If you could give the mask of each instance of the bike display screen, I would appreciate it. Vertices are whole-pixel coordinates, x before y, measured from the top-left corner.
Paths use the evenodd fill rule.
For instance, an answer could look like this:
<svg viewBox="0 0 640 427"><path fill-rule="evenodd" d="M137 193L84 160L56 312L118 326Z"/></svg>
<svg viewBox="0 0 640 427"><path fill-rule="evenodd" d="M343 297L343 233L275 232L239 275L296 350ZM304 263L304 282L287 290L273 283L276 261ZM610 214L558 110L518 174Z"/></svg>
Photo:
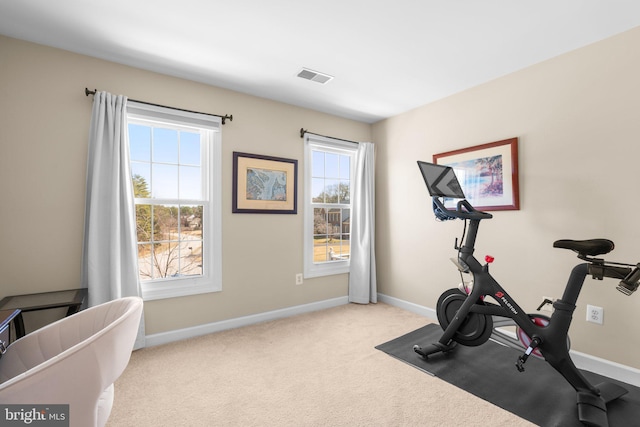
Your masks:
<svg viewBox="0 0 640 427"><path fill-rule="evenodd" d="M464 193L457 178L453 169L449 166L439 165L421 161L418 161L418 165L420 169L428 190L432 197L438 197L464 199L465 197Z"/></svg>

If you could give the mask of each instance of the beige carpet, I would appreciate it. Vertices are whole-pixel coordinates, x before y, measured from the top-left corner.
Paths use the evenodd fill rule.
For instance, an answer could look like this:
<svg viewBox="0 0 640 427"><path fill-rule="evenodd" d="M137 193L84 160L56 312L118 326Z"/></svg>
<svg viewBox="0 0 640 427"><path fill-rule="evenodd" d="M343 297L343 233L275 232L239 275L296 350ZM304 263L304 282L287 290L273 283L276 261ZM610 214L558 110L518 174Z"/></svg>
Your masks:
<svg viewBox="0 0 640 427"><path fill-rule="evenodd" d="M355 426L532 426L529 422L374 349L378 345L422 326L429 320L415 314L384 304L363 306L351 304L326 310L273 321L137 351L133 354L128 368L117 382L114 406L107 426Z"/></svg>

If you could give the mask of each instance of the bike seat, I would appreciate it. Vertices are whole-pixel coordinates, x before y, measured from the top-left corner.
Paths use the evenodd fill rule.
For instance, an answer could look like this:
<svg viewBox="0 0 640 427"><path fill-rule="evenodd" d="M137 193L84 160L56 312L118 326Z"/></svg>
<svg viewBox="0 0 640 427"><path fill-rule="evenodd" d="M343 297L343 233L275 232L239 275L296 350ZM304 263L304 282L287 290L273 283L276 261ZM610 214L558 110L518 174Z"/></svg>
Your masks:
<svg viewBox="0 0 640 427"><path fill-rule="evenodd" d="M573 240L563 239L554 242L553 247L558 248L570 249L582 256L595 256L609 253L614 249L615 245L611 240L605 239L574 240Z"/></svg>

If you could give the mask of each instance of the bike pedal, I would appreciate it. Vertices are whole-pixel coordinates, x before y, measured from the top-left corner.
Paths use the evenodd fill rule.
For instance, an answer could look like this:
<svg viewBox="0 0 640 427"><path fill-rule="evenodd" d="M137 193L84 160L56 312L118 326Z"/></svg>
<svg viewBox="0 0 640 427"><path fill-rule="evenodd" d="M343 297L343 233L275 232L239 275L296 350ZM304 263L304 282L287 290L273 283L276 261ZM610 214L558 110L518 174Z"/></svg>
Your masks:
<svg viewBox="0 0 640 427"><path fill-rule="evenodd" d="M524 363L526 363L526 358L522 356L519 356L517 361L515 364L516 367L519 372L525 372Z"/></svg>

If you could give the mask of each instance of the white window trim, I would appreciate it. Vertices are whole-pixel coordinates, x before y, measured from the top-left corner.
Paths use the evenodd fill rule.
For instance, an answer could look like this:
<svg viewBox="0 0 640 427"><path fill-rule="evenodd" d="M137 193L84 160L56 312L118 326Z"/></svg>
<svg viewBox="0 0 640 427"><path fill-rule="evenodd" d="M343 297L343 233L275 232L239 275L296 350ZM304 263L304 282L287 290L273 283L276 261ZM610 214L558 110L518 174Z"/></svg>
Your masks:
<svg viewBox="0 0 640 427"><path fill-rule="evenodd" d="M350 167L350 181L352 189L354 179L355 155L358 147L352 143L332 138L306 133L304 141L305 145L304 156L305 161L304 184L304 216L303 225L304 229L303 236L304 243L303 256L304 257L303 268L304 277L309 278L349 273L350 269L350 260L329 262L325 263L313 263L313 219L314 206L311 202L312 186L312 149L318 149L324 151L350 155L352 159Z"/></svg>
<svg viewBox="0 0 640 427"><path fill-rule="evenodd" d="M196 278L190 277L184 277L144 281L140 283L143 300L154 300L221 291L222 287L222 207L222 200L221 196L222 182L221 119L217 117L128 101L127 116L130 123L136 122L140 123L153 121L157 123L168 123L174 126L191 128L206 129L207 146L204 150L208 164L207 173L203 178L203 190L208 192L209 205L208 214L203 217L203 252L207 258L205 262L209 267L202 276Z"/></svg>

